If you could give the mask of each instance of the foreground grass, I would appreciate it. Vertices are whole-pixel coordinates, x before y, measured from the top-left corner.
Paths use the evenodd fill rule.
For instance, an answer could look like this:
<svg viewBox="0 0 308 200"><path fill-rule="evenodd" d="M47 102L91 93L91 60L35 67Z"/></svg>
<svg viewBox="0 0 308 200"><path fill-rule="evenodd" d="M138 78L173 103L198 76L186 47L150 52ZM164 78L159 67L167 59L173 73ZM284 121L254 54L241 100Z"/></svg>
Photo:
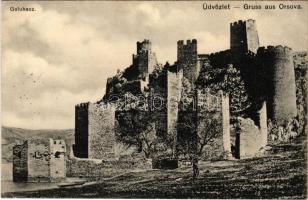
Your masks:
<svg viewBox="0 0 308 200"><path fill-rule="evenodd" d="M2 194L2 197L30 197L83 198L186 198L289 198L293 199L297 198L302 199L306 198L306 140L302 137L290 143L275 145L261 157L250 159L200 163L200 175L196 180L192 180L191 175L191 166L182 167L176 170L152 170L140 172L130 172L109 180L100 181L91 185L81 186L77 188L63 188L37 191L9 193Z"/></svg>

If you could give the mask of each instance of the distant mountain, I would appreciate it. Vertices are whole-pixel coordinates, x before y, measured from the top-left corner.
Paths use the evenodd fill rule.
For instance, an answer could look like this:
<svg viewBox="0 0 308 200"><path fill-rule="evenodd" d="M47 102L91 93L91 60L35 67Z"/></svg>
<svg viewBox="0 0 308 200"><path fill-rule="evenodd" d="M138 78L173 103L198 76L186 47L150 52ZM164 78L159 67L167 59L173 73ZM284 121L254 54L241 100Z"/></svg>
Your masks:
<svg viewBox="0 0 308 200"><path fill-rule="evenodd" d="M17 128L11 127L7 127L3 126L1 130L2 154L2 162L11 162L12 160L12 149L15 144L19 144L28 139L33 138L43 138L64 139L66 142L67 149L68 151L68 156L69 155L71 147L71 146L74 142L74 129L58 130L47 129L41 130L36 130Z"/></svg>

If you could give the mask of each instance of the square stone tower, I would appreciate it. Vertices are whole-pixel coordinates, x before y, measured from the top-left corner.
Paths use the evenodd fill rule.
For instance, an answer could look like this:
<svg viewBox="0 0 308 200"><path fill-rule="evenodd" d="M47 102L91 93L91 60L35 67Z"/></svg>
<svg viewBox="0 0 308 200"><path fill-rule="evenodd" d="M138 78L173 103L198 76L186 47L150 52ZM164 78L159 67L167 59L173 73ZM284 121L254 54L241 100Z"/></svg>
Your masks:
<svg viewBox="0 0 308 200"><path fill-rule="evenodd" d="M66 148L64 140L55 140L48 138L42 139L31 139L26 141L20 145L15 145L13 148L13 182L54 182L62 180L66 177L66 163L65 158Z"/></svg>
<svg viewBox="0 0 308 200"><path fill-rule="evenodd" d="M232 57L234 62L239 62L241 57L242 56L249 52L257 53L257 49L259 48L259 40L256 23L255 20L249 19L245 21L240 20L236 22L230 24L230 46Z"/></svg>
<svg viewBox="0 0 308 200"><path fill-rule="evenodd" d="M183 70L183 76L189 80L192 85L195 82L199 75L200 69L200 64L198 58L197 45L197 41L198 40L195 39L191 40L187 40L186 45L183 40L178 41L177 44L177 64L178 68Z"/></svg>
<svg viewBox="0 0 308 200"><path fill-rule="evenodd" d="M146 39L141 42L138 41L137 44L137 54L135 55L133 55L133 63L134 67L137 69L138 77L136 77L143 80L147 80L148 79L148 75L153 72L156 64L157 66L157 60L156 55L153 51L152 53L152 44L150 40L146 40Z"/></svg>
<svg viewBox="0 0 308 200"><path fill-rule="evenodd" d="M114 124L115 126L115 109L111 105L94 103L87 102L89 103L83 103L76 105L75 110L75 144L73 147L74 151L74 155L79 158L102 159L114 158L113 147L115 143Z"/></svg>

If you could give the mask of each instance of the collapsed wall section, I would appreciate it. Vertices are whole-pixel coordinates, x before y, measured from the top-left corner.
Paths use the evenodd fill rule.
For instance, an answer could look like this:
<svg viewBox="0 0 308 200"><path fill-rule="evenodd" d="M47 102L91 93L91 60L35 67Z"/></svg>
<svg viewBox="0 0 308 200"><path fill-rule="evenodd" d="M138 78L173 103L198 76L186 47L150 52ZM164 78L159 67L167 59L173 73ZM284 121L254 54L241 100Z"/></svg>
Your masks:
<svg viewBox="0 0 308 200"><path fill-rule="evenodd" d="M267 124L267 117L266 104L264 101L261 108L258 112L259 120L259 126L257 126L253 120L249 118L244 118L246 119L239 117L238 119L236 140L236 153L235 157L238 158L249 158L254 157L259 153L261 148L266 146L268 141Z"/></svg>

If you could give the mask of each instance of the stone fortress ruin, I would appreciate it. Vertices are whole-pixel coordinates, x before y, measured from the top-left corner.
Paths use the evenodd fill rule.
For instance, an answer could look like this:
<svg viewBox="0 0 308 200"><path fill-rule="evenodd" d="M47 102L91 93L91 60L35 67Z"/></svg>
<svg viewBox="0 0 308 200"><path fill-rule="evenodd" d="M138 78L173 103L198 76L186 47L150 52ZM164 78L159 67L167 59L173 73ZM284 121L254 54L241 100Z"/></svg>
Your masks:
<svg viewBox="0 0 308 200"><path fill-rule="evenodd" d="M289 123L297 116L295 78L292 53L291 47L277 46L260 47L258 34L255 20L250 19L246 21L238 21L230 24L230 49L212 54L198 54L198 44L196 39L177 42L177 60L172 66L168 63L162 65L158 63L150 41L146 40L137 43L137 54L133 56L133 62L130 66L107 81L106 93L100 101L93 103L83 103L75 106L75 136L74 155L79 158L98 159L110 159L114 157L113 148L118 142L137 146L138 152L142 152L146 145L140 137L150 126L155 135L157 148L150 157L155 158L160 156L182 158L191 153L200 150L200 158L206 160L216 160L230 158L244 158L256 156L261 148L266 146L270 139L268 135L268 121L275 127ZM237 75L228 77L236 80L235 89L239 85L245 94L244 100L228 91L228 82L224 78L229 72ZM220 84L225 81L227 86ZM201 139L205 143L199 144ZM240 109L234 110L237 105ZM201 103L208 106L200 106Z"/></svg>
<svg viewBox="0 0 308 200"><path fill-rule="evenodd" d="M240 20L230 24L230 49L210 54L199 54L198 49L198 43L196 39L177 42L177 60L173 65L167 62L164 66L158 62L150 40L145 40L137 43L137 52L132 57L132 64L128 67L107 80L106 92L102 99L96 102L81 103L75 106L75 144L73 144L73 155L67 157L65 171L65 162L62 157L66 150L61 151L55 150L58 140L38 141L38 145L33 145L34 141L30 140L14 147L14 180L56 179L66 175L61 172L65 172L70 176L98 176L112 169L135 169L164 168L164 163L173 168L179 167L177 161L193 160L194 156L201 160L218 160L251 158L259 155L268 143L277 141L288 140L290 136L285 131L295 132L295 128L301 133L304 129L305 113L307 109L300 99L306 91L297 91L296 86L297 82L293 60L294 55L291 48L280 45L276 46L260 47L258 34L255 20L250 19L246 21ZM55 151L60 152L60 159L55 157ZM37 170L33 170L35 166L39 166Z"/></svg>
<svg viewBox="0 0 308 200"><path fill-rule="evenodd" d="M66 156L65 158L66 151L65 140L41 139L29 139L22 144L13 146L13 182L57 182L63 180L66 176Z"/></svg>

